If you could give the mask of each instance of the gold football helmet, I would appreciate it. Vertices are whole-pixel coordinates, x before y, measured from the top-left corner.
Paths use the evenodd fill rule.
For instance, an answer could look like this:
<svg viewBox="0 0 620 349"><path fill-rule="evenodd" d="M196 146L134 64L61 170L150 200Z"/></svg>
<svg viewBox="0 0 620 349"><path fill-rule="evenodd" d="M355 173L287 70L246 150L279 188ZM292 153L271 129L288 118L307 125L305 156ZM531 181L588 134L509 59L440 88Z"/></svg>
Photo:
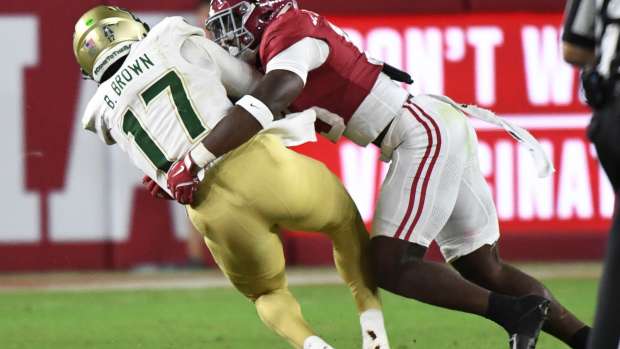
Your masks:
<svg viewBox="0 0 620 349"><path fill-rule="evenodd" d="M80 17L75 26L73 41L74 54L84 76L100 82L106 70L111 66L129 53L131 45L145 37L149 31L149 27L131 12L115 7L102 5L93 8Z"/></svg>

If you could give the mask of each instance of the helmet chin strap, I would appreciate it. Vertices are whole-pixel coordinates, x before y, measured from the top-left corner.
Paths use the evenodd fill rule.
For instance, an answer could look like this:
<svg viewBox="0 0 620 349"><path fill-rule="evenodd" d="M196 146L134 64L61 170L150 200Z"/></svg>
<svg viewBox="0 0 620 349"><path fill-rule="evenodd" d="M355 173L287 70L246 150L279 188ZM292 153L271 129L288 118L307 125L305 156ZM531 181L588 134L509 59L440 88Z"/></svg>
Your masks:
<svg viewBox="0 0 620 349"><path fill-rule="evenodd" d="M290 3L288 4L280 10L280 12L275 16L278 17L289 11L291 9L297 7L292 3Z"/></svg>

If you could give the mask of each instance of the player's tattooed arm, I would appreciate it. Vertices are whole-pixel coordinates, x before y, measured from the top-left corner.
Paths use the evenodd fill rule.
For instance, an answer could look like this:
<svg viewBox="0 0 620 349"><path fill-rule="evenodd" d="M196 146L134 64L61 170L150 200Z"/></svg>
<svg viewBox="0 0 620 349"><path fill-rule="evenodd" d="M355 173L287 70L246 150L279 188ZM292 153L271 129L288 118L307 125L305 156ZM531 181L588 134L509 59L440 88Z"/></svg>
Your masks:
<svg viewBox="0 0 620 349"><path fill-rule="evenodd" d="M230 110L225 118L215 126L203 141L204 146L215 156L218 157L236 148L247 141L263 129L261 122L247 110L243 107L237 105ZM252 93L251 96L262 102L269 110L275 119L279 119L292 102L297 98L304 88L304 82L297 74L283 70L274 70L265 75L260 81Z"/></svg>

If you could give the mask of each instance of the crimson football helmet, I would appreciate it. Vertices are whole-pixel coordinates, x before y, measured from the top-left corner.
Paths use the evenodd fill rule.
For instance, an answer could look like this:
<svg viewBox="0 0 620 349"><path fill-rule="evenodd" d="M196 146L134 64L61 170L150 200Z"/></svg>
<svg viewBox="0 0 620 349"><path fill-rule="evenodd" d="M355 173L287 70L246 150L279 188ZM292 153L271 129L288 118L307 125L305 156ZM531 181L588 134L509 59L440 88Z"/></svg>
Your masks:
<svg viewBox="0 0 620 349"><path fill-rule="evenodd" d="M281 13L290 8L298 8L297 0L213 0L211 4L210 18L206 21L206 28L214 34L214 41L229 51L232 55L237 56L249 50L253 51L257 49L263 34L267 26Z"/></svg>

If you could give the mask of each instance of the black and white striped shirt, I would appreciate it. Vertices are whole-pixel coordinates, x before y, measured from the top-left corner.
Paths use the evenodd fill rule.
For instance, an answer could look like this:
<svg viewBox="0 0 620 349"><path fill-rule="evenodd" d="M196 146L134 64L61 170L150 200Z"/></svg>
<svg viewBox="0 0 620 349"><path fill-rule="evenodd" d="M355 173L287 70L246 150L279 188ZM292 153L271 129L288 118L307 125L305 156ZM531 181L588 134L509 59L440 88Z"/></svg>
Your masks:
<svg viewBox="0 0 620 349"><path fill-rule="evenodd" d="M619 74L618 66L612 68L612 62L617 66L620 62L617 58L620 39L620 0L568 0L565 16L564 31L562 39L563 41L584 49L594 49L597 56L597 69L604 77L609 77L611 68Z"/></svg>

